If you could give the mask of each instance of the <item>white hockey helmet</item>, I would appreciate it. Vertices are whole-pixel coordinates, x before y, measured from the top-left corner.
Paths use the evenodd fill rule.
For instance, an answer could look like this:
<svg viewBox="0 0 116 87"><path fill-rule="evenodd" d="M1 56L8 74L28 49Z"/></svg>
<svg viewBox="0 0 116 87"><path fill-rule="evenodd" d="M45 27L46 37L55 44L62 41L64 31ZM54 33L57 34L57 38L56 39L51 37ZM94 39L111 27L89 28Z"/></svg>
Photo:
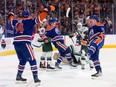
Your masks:
<svg viewBox="0 0 116 87"><path fill-rule="evenodd" d="M40 37L41 36L45 35L46 29L43 27L38 29L39 33Z"/></svg>
<svg viewBox="0 0 116 87"><path fill-rule="evenodd" d="M78 28L81 28L82 27L82 23L79 22L77 25Z"/></svg>

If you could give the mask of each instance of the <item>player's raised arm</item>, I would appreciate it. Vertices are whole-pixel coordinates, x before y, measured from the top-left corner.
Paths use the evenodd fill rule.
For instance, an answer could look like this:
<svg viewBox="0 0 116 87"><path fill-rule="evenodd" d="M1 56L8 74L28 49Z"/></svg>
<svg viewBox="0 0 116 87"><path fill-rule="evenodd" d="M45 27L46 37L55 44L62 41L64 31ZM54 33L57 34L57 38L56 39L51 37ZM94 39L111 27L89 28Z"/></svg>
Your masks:
<svg viewBox="0 0 116 87"><path fill-rule="evenodd" d="M48 14L49 11L54 11L55 9L56 8L52 5L49 6L45 8L44 9L42 13L38 15L37 19L40 21L36 21L41 23L44 19L45 19Z"/></svg>

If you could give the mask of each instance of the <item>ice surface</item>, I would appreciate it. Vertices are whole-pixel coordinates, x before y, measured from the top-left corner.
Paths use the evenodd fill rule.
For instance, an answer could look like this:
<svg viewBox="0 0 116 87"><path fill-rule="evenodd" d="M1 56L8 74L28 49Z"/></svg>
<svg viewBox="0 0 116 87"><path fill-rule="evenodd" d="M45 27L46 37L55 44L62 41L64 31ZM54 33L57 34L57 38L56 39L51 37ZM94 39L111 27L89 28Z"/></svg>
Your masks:
<svg viewBox="0 0 116 87"><path fill-rule="evenodd" d="M88 65L87 65L85 70L81 70L81 68L79 65L77 68L73 68L73 69L69 66L62 63L61 65L63 68L62 70L58 71L52 71L40 70L39 68L39 77L41 80L42 81L40 86L38 87L116 87L116 59L115 52L116 54L116 49L102 49L100 53L100 59L103 70L103 75L102 77L98 79L94 79L94 80L90 78L90 75L94 73L95 73L95 71L94 69L92 70L89 69ZM12 55L10 56L0 56L0 87L35 87L35 83L34 85L32 75L28 62L26 65L25 71L24 72L23 77L27 78L28 82L25 84L16 84L15 80L17 71L18 61L18 60L16 55ZM41 53L41 52L36 52L35 54L38 62L39 64L39 60Z"/></svg>

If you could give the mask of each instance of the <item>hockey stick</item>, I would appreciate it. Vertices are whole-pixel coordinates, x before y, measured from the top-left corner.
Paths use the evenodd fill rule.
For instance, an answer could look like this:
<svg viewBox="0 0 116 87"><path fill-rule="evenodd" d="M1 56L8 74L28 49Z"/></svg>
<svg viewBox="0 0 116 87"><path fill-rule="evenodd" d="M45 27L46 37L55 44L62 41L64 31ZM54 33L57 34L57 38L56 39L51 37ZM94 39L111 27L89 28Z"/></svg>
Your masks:
<svg viewBox="0 0 116 87"><path fill-rule="evenodd" d="M74 45L75 43L72 37L71 38L71 39L73 43Z"/></svg>
<svg viewBox="0 0 116 87"><path fill-rule="evenodd" d="M32 44L34 47L40 48L42 45L39 46Z"/></svg>
<svg viewBox="0 0 116 87"><path fill-rule="evenodd" d="M46 5L46 1L45 0L41 0L42 3L45 8L49 6Z"/></svg>
<svg viewBox="0 0 116 87"><path fill-rule="evenodd" d="M84 39L83 35L82 35L78 29L78 28L74 30L76 31L75 34L78 35L80 35L82 39ZM77 33L78 33L79 34L77 34Z"/></svg>

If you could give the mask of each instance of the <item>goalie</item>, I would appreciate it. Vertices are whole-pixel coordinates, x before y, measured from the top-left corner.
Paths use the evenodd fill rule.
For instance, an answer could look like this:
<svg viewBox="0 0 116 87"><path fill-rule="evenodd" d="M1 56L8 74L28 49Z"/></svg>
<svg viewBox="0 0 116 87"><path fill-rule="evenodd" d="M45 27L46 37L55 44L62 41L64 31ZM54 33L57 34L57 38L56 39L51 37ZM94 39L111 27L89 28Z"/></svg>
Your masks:
<svg viewBox="0 0 116 87"><path fill-rule="evenodd" d="M78 63L79 61L81 64L81 69L85 69L85 63L89 63L90 68L93 68L93 64L92 64L91 60L89 60L86 54L87 54L88 50L88 44L87 40L88 38L87 34L88 32L88 28L87 27L83 27L82 24L83 23L78 23L76 27L78 28L76 29L74 34L70 34L69 37L72 39L73 36L75 35L77 39L76 40L76 45L72 45L70 46L72 50L73 59L76 61L76 59Z"/></svg>

